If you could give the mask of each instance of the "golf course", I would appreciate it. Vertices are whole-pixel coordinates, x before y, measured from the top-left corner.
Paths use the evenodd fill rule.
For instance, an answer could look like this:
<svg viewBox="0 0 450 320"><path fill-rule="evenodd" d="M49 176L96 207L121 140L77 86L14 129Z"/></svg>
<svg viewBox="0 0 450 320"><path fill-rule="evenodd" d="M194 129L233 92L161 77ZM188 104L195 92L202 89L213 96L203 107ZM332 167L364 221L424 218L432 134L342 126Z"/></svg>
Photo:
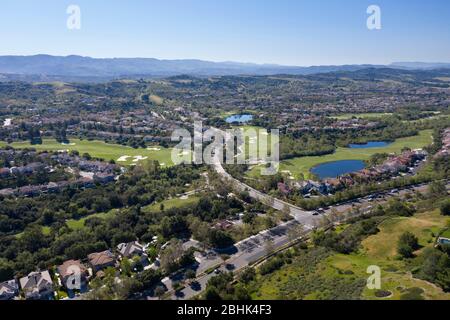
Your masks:
<svg viewBox="0 0 450 320"><path fill-rule="evenodd" d="M287 160L282 162L279 169L283 172L288 173L293 177L298 179L303 174L305 178L313 178L310 170L314 167L320 164L344 160L368 160L373 155L377 153L400 153L403 148L420 149L432 143L432 130L424 130L415 136L397 139L392 143L384 147L378 148L357 149L347 148L337 148L336 152L332 154L321 156L300 157ZM260 171L255 167L249 172L249 176L256 177Z"/></svg>
<svg viewBox="0 0 450 320"><path fill-rule="evenodd" d="M129 165L137 164L141 161L149 159L159 161L162 167L173 165L171 158L171 149L163 148L159 146L135 149L131 147L114 144L108 144L102 141L93 141L74 139L70 139L70 143L66 144L62 144L53 139L44 139L42 144L38 145L31 145L28 141L24 142L15 142L9 145L15 149L33 148L39 151L77 151L81 154L87 153L94 157L103 159L107 161L112 160L116 161L118 164ZM6 142L0 141L0 147L8 145Z"/></svg>

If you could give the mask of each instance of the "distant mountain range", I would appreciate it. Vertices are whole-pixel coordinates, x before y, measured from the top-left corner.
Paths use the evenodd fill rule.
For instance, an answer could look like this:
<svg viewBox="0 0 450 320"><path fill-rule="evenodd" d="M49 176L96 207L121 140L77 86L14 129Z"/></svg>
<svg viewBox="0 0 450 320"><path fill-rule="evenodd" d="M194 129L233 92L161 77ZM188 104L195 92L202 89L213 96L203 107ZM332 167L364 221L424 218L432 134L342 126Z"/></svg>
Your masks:
<svg viewBox="0 0 450 320"><path fill-rule="evenodd" d="M242 75L272 75L276 74L303 75L332 72L341 72L356 71L369 68L391 68L413 70L426 70L444 68L450 68L450 63L399 62L388 65L352 65L330 66L318 66L304 67L228 62L214 62L198 60L161 60L150 58L111 58L101 59L77 56L67 56L35 55L33 56L0 56L0 79L31 80L43 80L47 79L56 80L87 80L91 79L106 80L128 77L164 77L180 75L207 76Z"/></svg>

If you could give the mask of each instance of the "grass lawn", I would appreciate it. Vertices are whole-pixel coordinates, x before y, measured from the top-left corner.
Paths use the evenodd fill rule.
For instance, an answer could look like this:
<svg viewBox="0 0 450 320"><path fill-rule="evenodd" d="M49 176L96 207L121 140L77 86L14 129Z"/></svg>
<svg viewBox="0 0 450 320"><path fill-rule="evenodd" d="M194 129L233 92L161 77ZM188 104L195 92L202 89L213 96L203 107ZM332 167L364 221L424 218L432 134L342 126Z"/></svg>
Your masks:
<svg viewBox="0 0 450 320"><path fill-rule="evenodd" d="M146 157L152 160L158 160L162 166L169 166L173 165L171 158L171 149L167 149L159 147L144 149L136 149L126 146L114 144L110 144L100 141L93 141L74 139L70 139L69 145L64 145L53 139L44 139L42 145L32 145L28 142L15 142L9 145L17 149L30 148L34 148L39 151L45 150L50 151L75 150L80 152L80 154L87 153L94 157L103 159L108 161L113 160L119 164L130 165L139 161L140 157ZM0 141L0 147L8 145L6 144L8 143ZM128 158L119 159L127 155ZM119 160L126 160L124 161L117 161Z"/></svg>
<svg viewBox="0 0 450 320"><path fill-rule="evenodd" d="M42 233L45 235L50 235L51 229L50 227L46 226L42 226ZM15 234L15 237L19 239L22 236L23 232L17 234Z"/></svg>
<svg viewBox="0 0 450 320"><path fill-rule="evenodd" d="M450 239L450 228L446 230L439 236L443 237L448 238Z"/></svg>
<svg viewBox="0 0 450 320"><path fill-rule="evenodd" d="M295 178L299 178L299 174L303 174L307 178L312 178L310 171L312 168L320 164L342 160L368 160L374 153L400 153L404 147L408 147L412 149L422 148L432 143L432 130L423 130L416 136L398 139L388 146L380 148L357 149L345 148L337 148L336 152L329 155L321 156L301 157L283 161L280 166L280 171L289 171ZM249 177L257 177L259 171L255 168L249 172Z"/></svg>
<svg viewBox="0 0 450 320"><path fill-rule="evenodd" d="M118 210L114 209L106 213L100 213L88 216L78 220L72 219L65 221L68 226L68 227L74 230L82 229L85 225L85 221L91 218L109 219L110 218L117 214Z"/></svg>
<svg viewBox="0 0 450 320"><path fill-rule="evenodd" d="M165 200L160 203L156 203L146 207L142 208L142 211L145 212L151 213L152 212L161 212L160 208L161 204L161 203L164 204L164 210L168 210L174 208L183 208L181 207L197 204L200 199L200 197L196 196L190 196L187 198L177 198Z"/></svg>

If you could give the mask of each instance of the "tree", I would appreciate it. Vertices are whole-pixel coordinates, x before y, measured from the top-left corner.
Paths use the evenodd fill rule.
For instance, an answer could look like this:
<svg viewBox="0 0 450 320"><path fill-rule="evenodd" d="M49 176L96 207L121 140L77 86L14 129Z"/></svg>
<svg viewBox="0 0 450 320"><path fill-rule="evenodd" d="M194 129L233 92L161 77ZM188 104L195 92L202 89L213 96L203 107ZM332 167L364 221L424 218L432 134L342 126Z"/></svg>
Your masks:
<svg viewBox="0 0 450 320"><path fill-rule="evenodd" d="M147 250L147 255L149 259L152 262L156 260L154 259L156 259L158 255L158 251L154 246L150 246Z"/></svg>
<svg viewBox="0 0 450 320"><path fill-rule="evenodd" d="M231 246L234 242L232 238L229 235L224 232L220 230L213 229L208 231L208 244L213 247L216 248L226 248Z"/></svg>
<svg viewBox="0 0 450 320"><path fill-rule="evenodd" d="M254 213L246 213L242 218L242 222L246 224L252 224L256 217L256 214Z"/></svg>
<svg viewBox="0 0 450 320"><path fill-rule="evenodd" d="M196 272L194 270L190 269L188 269L185 273L185 278L191 280L191 279L195 279L196 277Z"/></svg>
<svg viewBox="0 0 450 320"><path fill-rule="evenodd" d="M250 295L247 289L244 285L239 283L239 284L236 285L234 289L234 295L233 300L238 301L250 301L251 299Z"/></svg>
<svg viewBox="0 0 450 320"><path fill-rule="evenodd" d="M274 253L275 249L274 243L270 240L267 240L265 243L265 251L266 255L270 255Z"/></svg>
<svg viewBox="0 0 450 320"><path fill-rule="evenodd" d="M205 294L205 300L214 301L222 300L222 299L217 289L218 288L212 287L214 286L209 286L206 291Z"/></svg>
<svg viewBox="0 0 450 320"><path fill-rule="evenodd" d="M402 202L398 199L393 199L389 201L388 207L385 211L389 214L402 216L407 217L411 216L415 213L415 209L407 205L406 203Z"/></svg>
<svg viewBox="0 0 450 320"><path fill-rule="evenodd" d="M154 291L155 296L159 299L161 300L164 295L166 291L162 286L158 286Z"/></svg>
<svg viewBox="0 0 450 320"><path fill-rule="evenodd" d="M288 233L288 238L291 242L296 240L302 237L304 230L303 226L299 224L295 224L295 225L289 228Z"/></svg>
<svg viewBox="0 0 450 320"><path fill-rule="evenodd" d="M340 218L340 215L336 208L332 208L330 213L329 216L330 221L333 223L339 222Z"/></svg>
<svg viewBox="0 0 450 320"><path fill-rule="evenodd" d="M148 269L138 274L136 278L141 282L144 288L145 289L149 289L151 288L158 283L161 279L161 275L159 272L152 269Z"/></svg>
<svg viewBox="0 0 450 320"><path fill-rule="evenodd" d="M410 258L414 257L414 256L413 252L420 248L419 247L418 238L413 234L409 232L404 232L399 239L398 244L398 252L402 257L406 258Z"/></svg>
<svg viewBox="0 0 450 320"><path fill-rule="evenodd" d="M448 272L450 268L450 259L448 255L440 251L433 248L426 248L421 256L423 263L419 275L423 279L435 283L442 287L446 292L450 291L450 273Z"/></svg>
<svg viewBox="0 0 450 320"><path fill-rule="evenodd" d="M177 268L180 260L183 256L184 255L184 251L181 240L172 240L170 244L162 251L161 256L161 267L165 272L170 273L174 272Z"/></svg>
<svg viewBox="0 0 450 320"><path fill-rule="evenodd" d="M25 230L21 238L20 239L26 248L31 252L35 252L41 248L46 246L47 242L47 240L45 236L42 231L42 227L38 225L35 225Z"/></svg>
<svg viewBox="0 0 450 320"><path fill-rule="evenodd" d="M131 275L132 267L131 269L131 264L128 258L123 258L120 265L121 265L121 269L123 274L129 276Z"/></svg>
<svg viewBox="0 0 450 320"><path fill-rule="evenodd" d="M440 207L441 214L447 216L449 216L450 214L450 200L445 200L447 201L444 201Z"/></svg>
<svg viewBox="0 0 450 320"><path fill-rule="evenodd" d="M428 192L430 198L437 198L441 196L446 196L447 194L446 185L444 182L440 181L435 181L430 184Z"/></svg>
<svg viewBox="0 0 450 320"><path fill-rule="evenodd" d="M43 221L44 225L48 226L54 222L54 213L51 211L47 209L45 209L43 213Z"/></svg>
<svg viewBox="0 0 450 320"><path fill-rule="evenodd" d="M247 284L252 281L256 278L256 273L254 268L248 268L244 270L240 276L240 281L246 284Z"/></svg>
<svg viewBox="0 0 450 320"><path fill-rule="evenodd" d="M12 279L14 275L14 271L12 262L2 258L0 258L0 282L7 281Z"/></svg>

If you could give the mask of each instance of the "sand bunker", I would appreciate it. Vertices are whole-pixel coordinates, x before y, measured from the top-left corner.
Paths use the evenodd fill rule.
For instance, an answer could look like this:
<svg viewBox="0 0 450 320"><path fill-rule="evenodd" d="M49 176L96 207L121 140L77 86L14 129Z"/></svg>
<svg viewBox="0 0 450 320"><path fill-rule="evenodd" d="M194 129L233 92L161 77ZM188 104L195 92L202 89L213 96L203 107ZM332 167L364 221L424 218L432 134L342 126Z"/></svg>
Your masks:
<svg viewBox="0 0 450 320"><path fill-rule="evenodd" d="M119 162L124 162L129 161L127 160L131 157L129 156L122 156L116 161Z"/></svg>
<svg viewBox="0 0 450 320"><path fill-rule="evenodd" d="M137 162L139 161L148 159L148 157L144 157L139 155L140 156L134 156L133 162Z"/></svg>
<svg viewBox="0 0 450 320"><path fill-rule="evenodd" d="M13 119L8 119L10 118L6 119L5 118L3 125L3 127L6 127L11 126L12 120Z"/></svg>

